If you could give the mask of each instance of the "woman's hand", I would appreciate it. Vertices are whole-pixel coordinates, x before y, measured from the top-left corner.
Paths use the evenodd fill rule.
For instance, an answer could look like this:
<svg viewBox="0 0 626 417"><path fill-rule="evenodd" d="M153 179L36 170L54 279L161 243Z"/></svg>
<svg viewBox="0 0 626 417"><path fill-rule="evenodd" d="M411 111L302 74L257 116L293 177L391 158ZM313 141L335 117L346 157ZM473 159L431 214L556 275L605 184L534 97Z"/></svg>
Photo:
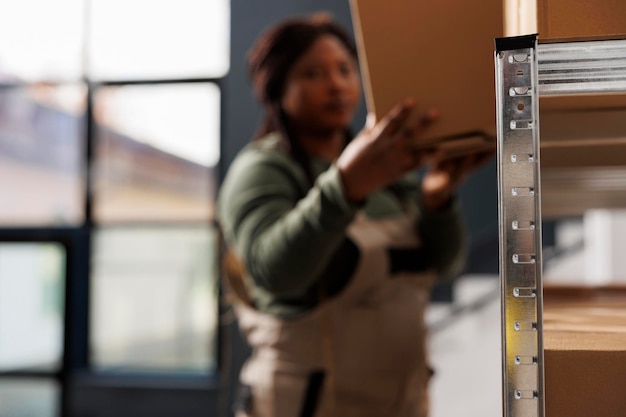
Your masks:
<svg viewBox="0 0 626 417"><path fill-rule="evenodd" d="M433 150L417 150L414 146L421 133L437 119L435 111L420 115L414 112L415 103L408 99L397 105L378 123L374 124L372 115L368 116L368 121L365 128L357 135L337 159L337 166L342 177L346 198L351 201L358 202L363 201L371 193L390 184L410 171L414 170L422 165L428 157L433 155Z"/></svg>
<svg viewBox="0 0 626 417"><path fill-rule="evenodd" d="M430 168L422 179L422 186L423 204L425 209L429 211L436 211L446 206L458 187L468 175L493 157L495 153L494 151L488 151L484 152L475 153L453 158L446 158L442 156L435 156L430 163Z"/></svg>

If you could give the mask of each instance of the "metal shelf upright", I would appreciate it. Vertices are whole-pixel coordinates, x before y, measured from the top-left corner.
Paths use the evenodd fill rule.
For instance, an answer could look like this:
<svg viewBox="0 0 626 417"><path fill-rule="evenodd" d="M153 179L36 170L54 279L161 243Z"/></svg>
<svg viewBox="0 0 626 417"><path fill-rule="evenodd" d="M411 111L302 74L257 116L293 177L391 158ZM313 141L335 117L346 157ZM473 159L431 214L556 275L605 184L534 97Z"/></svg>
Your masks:
<svg viewBox="0 0 626 417"><path fill-rule="evenodd" d="M545 406L543 342L543 315L541 204L539 97L551 95L576 95L626 92L626 39L593 40L540 43L536 35L496 39L495 63L496 71L497 152L498 164L501 302L502 314L503 417L545 417Z"/></svg>

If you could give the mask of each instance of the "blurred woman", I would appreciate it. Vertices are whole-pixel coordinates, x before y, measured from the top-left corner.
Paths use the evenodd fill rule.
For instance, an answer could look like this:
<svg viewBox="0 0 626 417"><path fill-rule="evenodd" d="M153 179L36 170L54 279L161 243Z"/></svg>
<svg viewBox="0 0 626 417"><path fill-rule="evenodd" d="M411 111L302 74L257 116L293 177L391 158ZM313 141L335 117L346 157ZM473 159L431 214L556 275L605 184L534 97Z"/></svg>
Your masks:
<svg viewBox="0 0 626 417"><path fill-rule="evenodd" d="M238 416L279 417L322 416L425 416L427 412L427 385L431 372L426 359L424 312L435 279L452 278L461 271L466 251L464 229L454 192L462 179L485 158L473 154L453 160L439 158L437 153L416 149L421 134L437 118L434 111L419 113L412 99L404 100L377 123L370 116L365 128L354 138L348 130L360 99L360 83L355 46L344 30L323 15L286 20L262 33L249 54L249 71L256 96L265 109L265 117L254 140L239 153L224 179L219 198L219 217L229 248L227 268L240 325L254 351L242 370ZM420 180L410 173L428 163L428 169Z"/></svg>

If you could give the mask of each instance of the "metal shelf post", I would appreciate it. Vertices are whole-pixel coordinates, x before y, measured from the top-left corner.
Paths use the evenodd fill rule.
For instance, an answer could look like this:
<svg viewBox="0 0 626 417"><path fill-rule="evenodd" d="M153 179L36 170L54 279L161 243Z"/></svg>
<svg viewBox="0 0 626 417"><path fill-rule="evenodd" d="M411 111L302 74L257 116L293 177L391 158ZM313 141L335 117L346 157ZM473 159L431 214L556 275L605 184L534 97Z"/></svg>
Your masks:
<svg viewBox="0 0 626 417"><path fill-rule="evenodd" d="M626 39L539 43L536 34L517 37L496 39L495 63L496 71L496 110L497 114L500 254L502 354L503 366L503 416L508 417L545 417L542 267L539 97L550 95L572 95L626 92Z"/></svg>

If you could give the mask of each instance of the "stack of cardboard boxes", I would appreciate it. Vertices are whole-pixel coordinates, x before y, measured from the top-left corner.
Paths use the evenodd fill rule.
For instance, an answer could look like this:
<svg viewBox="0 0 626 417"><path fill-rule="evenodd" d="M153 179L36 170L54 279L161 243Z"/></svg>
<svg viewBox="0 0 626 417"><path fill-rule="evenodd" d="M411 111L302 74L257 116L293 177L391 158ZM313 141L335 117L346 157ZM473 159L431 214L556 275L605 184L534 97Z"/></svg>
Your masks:
<svg viewBox="0 0 626 417"><path fill-rule="evenodd" d="M626 287L615 286L597 287L568 286L548 286L544 287L544 332L546 417L626 417ZM577 214L586 209L585 204L593 205L600 203L587 193L587 202L575 208L576 212L566 212L573 207L562 207L565 202L558 184L545 183L546 179L567 175L567 169L581 170L597 167L626 168L626 95L621 94L594 96L556 97L541 97L540 104L542 174L547 173L544 177L542 200L545 207L544 215ZM620 0L505 0L505 36L513 36L537 33L541 42L561 41L565 42L586 39L622 39L626 37L626 1ZM625 139L621 145L617 140L610 146L593 145L593 138ZM576 145L578 140L588 142L583 146ZM585 189L578 189L577 193L585 193Z"/></svg>

